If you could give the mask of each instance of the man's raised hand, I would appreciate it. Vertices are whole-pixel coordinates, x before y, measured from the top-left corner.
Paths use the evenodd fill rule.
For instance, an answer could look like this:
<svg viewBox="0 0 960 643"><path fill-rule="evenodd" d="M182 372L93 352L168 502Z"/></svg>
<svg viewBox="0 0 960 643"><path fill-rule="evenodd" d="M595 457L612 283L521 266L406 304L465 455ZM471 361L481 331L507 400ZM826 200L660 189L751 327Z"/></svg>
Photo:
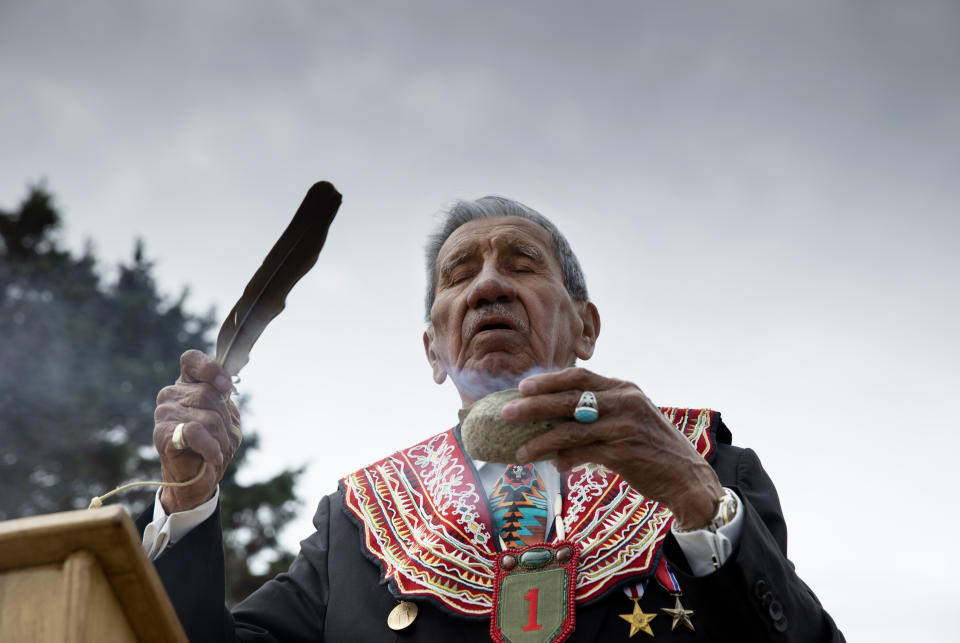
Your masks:
<svg viewBox="0 0 960 643"><path fill-rule="evenodd" d="M230 375L212 358L197 350L188 350L180 358L181 374L175 383L162 389L158 395L155 416L154 443L160 457L164 482L183 482L194 478L200 471L203 462L208 464L200 481L185 487L163 487L160 497L161 503L168 514L192 509L211 498L239 444L239 438L230 431L231 425L240 426L239 410L229 397L232 386ZM178 450L173 441L174 431L179 423L184 423L182 434L186 448Z"/></svg>
<svg viewBox="0 0 960 643"><path fill-rule="evenodd" d="M571 416L583 391L593 391L598 399L599 419L590 425L573 421L559 423L551 430L528 441L517 452L518 462L534 461L554 451L558 454L554 461L561 471L586 462L602 464L620 475L635 489L645 496L659 501L672 510L680 527L695 528L707 526L717 509L717 501L724 493L715 472L640 389L633 383L604 377L582 368L572 367L561 371L536 375L522 380L519 388L524 397L504 405L502 415L505 420L517 422Z"/></svg>

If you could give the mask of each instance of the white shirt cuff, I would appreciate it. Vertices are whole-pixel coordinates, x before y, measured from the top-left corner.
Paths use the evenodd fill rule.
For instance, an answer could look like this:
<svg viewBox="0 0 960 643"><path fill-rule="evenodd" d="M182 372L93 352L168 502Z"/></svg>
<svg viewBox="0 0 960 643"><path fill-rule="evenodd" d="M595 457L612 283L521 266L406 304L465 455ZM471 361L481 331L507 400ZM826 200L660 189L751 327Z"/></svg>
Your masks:
<svg viewBox="0 0 960 643"><path fill-rule="evenodd" d="M733 550L739 542L740 535L742 530L744 509L742 501L732 490L724 488L726 492L734 496L738 503L738 510L731 521L714 532L707 529L679 532L671 526L671 530L685 556L694 576L705 576L713 572L728 559Z"/></svg>
<svg viewBox="0 0 960 643"><path fill-rule="evenodd" d="M154 560L162 553L165 548L172 545L181 539L190 531L211 516L215 511L219 496L219 486L217 486L214 496L209 500L194 508L186 511L173 513L168 515L164 510L160 501L160 489L155 497L153 521L144 529L142 546L149 559Z"/></svg>

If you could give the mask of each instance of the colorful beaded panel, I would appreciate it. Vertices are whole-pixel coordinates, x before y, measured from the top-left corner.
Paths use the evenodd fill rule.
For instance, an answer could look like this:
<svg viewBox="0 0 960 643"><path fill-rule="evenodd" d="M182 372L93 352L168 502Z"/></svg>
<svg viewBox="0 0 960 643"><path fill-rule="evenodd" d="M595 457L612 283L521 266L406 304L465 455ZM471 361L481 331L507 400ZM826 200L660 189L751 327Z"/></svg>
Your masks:
<svg viewBox="0 0 960 643"><path fill-rule="evenodd" d="M451 429L342 478L345 509L361 524L365 549L383 566L385 579L393 584L400 595L431 597L458 614L480 616L491 614L496 550L483 493ZM563 518L568 539L577 541L581 549L575 593L577 603L599 597L628 578L651 574L657 551L667 533L672 517L668 509L636 492L619 476L601 466L585 465L567 473ZM711 427L716 424L716 411L668 408L660 411L687 437L703 457L708 457L715 447Z"/></svg>

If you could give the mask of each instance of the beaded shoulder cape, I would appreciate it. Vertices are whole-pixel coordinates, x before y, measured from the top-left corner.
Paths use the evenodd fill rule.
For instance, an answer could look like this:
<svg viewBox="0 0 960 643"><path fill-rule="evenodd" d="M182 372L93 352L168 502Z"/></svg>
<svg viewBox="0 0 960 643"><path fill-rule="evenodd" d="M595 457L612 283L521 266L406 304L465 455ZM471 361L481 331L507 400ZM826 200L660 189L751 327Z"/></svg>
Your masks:
<svg viewBox="0 0 960 643"><path fill-rule="evenodd" d="M359 525L366 555L379 564L384 578L398 596L431 598L452 612L466 616L488 617L493 606L494 560L499 549L481 484L453 429L449 429L344 477L340 483L346 514ZM562 517L568 540L574 540L582 546L575 590L578 605L598 598L619 585L651 576L661 562L659 551L673 518L669 509L635 491L618 475L601 466L587 464L565 473ZM694 446L705 459L714 452L720 413L711 410L662 407L661 412Z"/></svg>

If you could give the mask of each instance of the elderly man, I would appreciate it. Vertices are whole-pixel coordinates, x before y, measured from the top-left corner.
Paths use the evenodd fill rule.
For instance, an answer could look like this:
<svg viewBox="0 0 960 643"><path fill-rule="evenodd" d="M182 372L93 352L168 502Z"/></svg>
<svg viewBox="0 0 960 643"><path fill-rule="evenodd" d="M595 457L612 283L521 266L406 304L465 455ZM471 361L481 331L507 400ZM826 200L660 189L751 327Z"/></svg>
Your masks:
<svg viewBox="0 0 960 643"><path fill-rule="evenodd" d="M231 612L223 608L223 567L217 484L237 445L229 429L238 419L236 408L224 400L231 381L211 359L194 350L183 355L181 378L158 395L155 438L166 480L183 481L195 476L206 461L206 475L193 486L162 489L152 515L141 516L145 544L192 640L465 641L612 641L653 636L662 641L843 641L843 637L786 558L786 531L775 489L752 451L731 446L729 431L714 410L658 409L635 384L599 375L574 365L592 356L601 325L597 307L589 301L581 269L565 238L547 219L518 202L490 197L455 205L428 244L428 325L422 341L437 384L451 377L466 408L486 394L517 386L521 395L501 408L502 420L515 423L553 419L552 429L524 443L507 463L472 461L462 446L458 425L343 478L338 491L321 500L314 519L315 529L288 572L267 583Z"/></svg>

